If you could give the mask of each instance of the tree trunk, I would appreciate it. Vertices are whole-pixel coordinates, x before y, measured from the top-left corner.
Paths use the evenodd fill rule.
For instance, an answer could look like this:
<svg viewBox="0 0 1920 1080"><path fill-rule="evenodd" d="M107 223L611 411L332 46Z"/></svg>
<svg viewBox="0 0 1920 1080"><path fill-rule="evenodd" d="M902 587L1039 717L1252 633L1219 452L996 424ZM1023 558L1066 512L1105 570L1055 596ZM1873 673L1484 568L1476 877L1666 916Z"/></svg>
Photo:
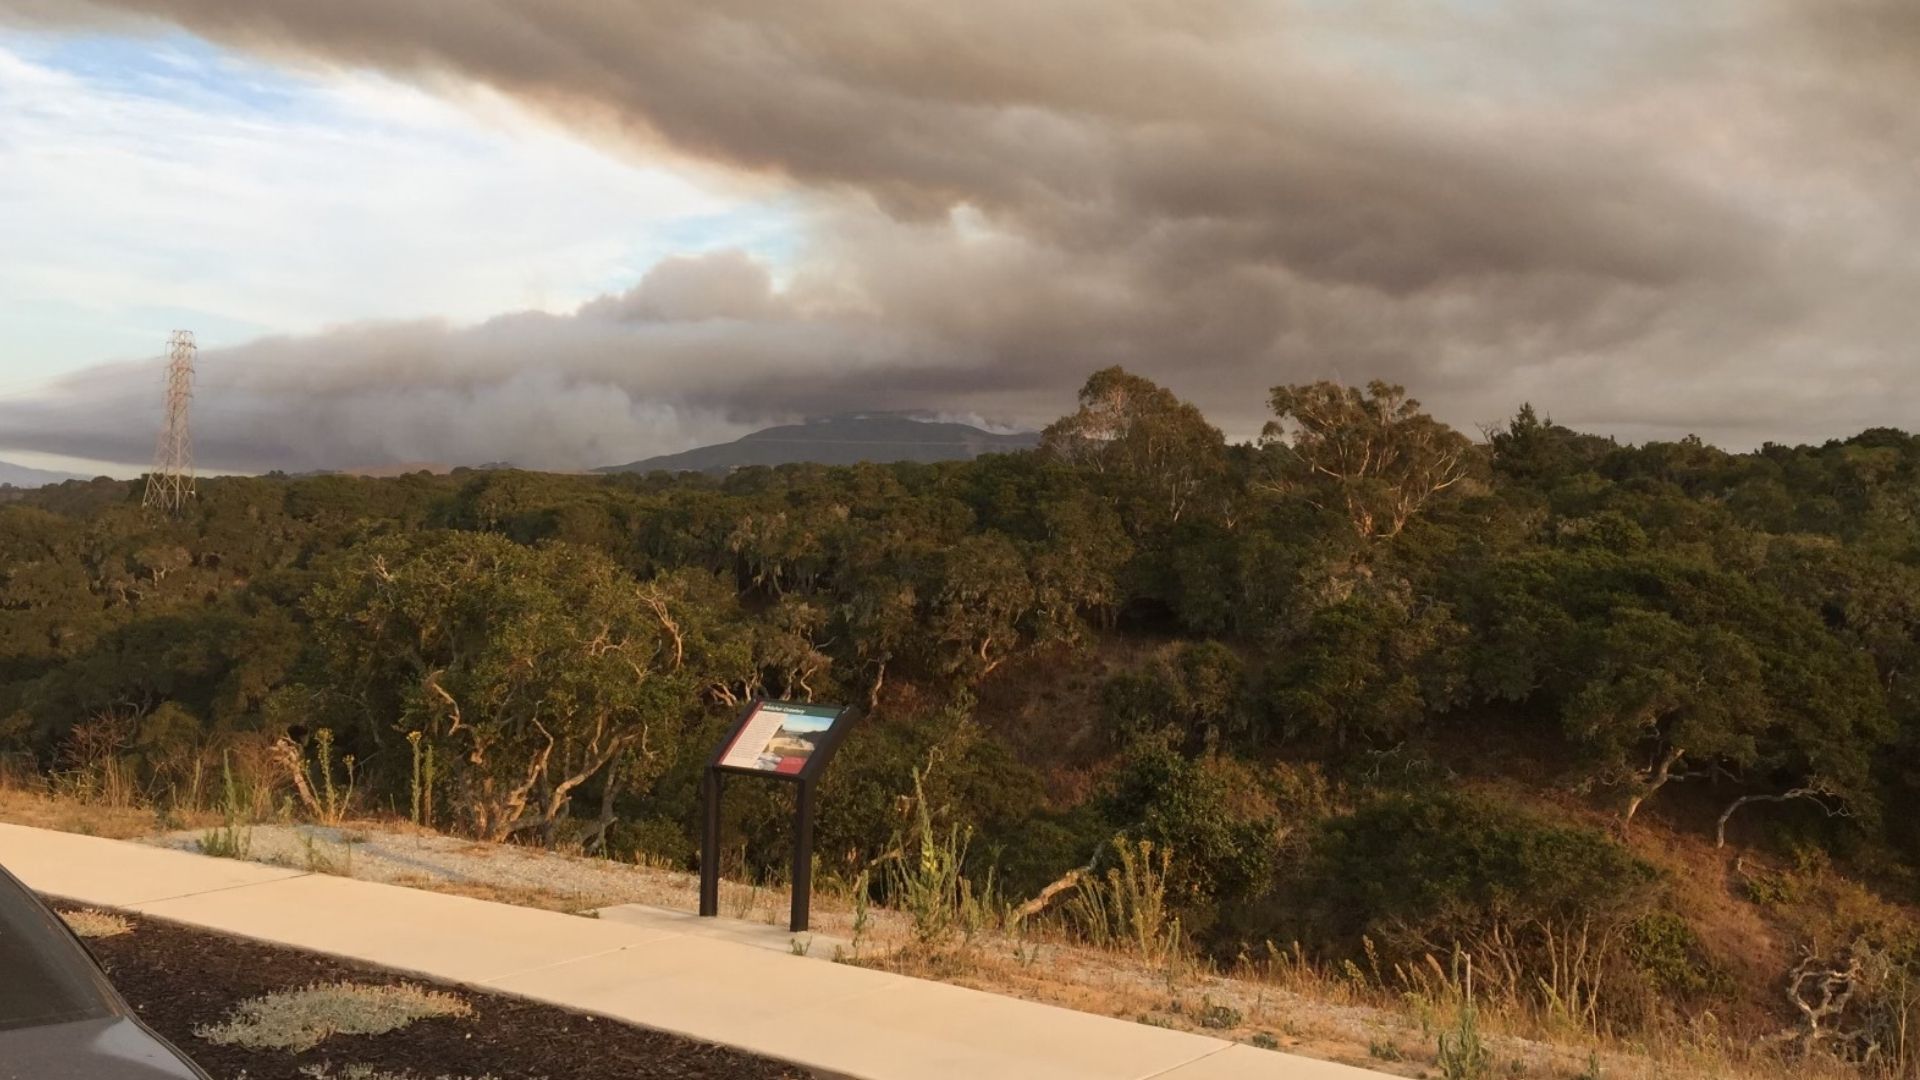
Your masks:
<svg viewBox="0 0 1920 1080"><path fill-rule="evenodd" d="M621 758L617 758L607 766L601 797L599 814L592 831L583 838L582 851L588 853L605 854L607 832L616 819L614 807Z"/></svg>
<svg viewBox="0 0 1920 1080"><path fill-rule="evenodd" d="M1672 769L1684 755L1685 750L1675 746L1664 755L1642 788L1629 799L1625 808L1622 826L1623 832L1629 829L1638 810L1650 797L1673 778Z"/></svg>
<svg viewBox="0 0 1920 1080"><path fill-rule="evenodd" d="M885 683L887 667L887 661L883 659L879 662L873 682L868 695L868 714L870 715L878 709L881 693Z"/></svg>

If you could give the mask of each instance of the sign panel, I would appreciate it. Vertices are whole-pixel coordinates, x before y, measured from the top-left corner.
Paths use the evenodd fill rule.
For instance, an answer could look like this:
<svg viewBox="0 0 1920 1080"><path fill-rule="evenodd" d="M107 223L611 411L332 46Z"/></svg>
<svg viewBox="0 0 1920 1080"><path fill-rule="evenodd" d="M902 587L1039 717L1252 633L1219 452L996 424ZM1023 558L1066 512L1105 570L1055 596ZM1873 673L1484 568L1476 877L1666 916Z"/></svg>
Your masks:
<svg viewBox="0 0 1920 1080"><path fill-rule="evenodd" d="M841 706L758 700L749 703L708 765L703 782L703 817L699 915L709 917L718 915L721 793L726 776L756 775L794 784L794 840L790 929L798 934L808 927L811 886L815 784L853 722L856 712Z"/></svg>
<svg viewBox="0 0 1920 1080"><path fill-rule="evenodd" d="M720 756L718 763L721 767L796 776L808 765L842 711L838 708L775 702L760 702L740 726L734 740Z"/></svg>

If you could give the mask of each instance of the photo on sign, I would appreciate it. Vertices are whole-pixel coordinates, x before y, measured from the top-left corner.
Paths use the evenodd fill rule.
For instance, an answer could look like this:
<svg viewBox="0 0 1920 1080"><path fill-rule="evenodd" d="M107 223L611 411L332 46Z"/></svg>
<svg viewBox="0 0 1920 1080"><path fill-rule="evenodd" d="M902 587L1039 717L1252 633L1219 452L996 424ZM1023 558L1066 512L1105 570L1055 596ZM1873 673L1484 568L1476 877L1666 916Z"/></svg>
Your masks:
<svg viewBox="0 0 1920 1080"><path fill-rule="evenodd" d="M781 725L767 742L757 761L757 767L771 771L790 774L799 772L810 758L833 721L832 717L797 715L782 716Z"/></svg>
<svg viewBox="0 0 1920 1080"><path fill-rule="evenodd" d="M790 775L801 773L836 719L831 715L811 715L772 707L757 710L742 727L720 763L727 766Z"/></svg>

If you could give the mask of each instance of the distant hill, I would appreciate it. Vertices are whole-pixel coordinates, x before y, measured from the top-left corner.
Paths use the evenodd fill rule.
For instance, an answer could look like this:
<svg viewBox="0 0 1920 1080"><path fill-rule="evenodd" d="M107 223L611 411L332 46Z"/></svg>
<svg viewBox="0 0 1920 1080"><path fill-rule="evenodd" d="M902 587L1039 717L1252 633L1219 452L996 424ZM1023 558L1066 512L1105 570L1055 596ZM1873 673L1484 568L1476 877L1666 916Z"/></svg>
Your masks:
<svg viewBox="0 0 1920 1080"><path fill-rule="evenodd" d="M444 475L450 472L452 467L444 463L434 462L403 462L364 466L359 466L335 470L341 474L369 478L387 478L403 476L421 472L437 475Z"/></svg>
<svg viewBox="0 0 1920 1080"><path fill-rule="evenodd" d="M971 459L986 453L1002 453L1029 449L1039 444L1038 433L996 434L961 423L921 421L902 417L842 417L764 429L731 442L599 469L603 472L702 472L722 474L739 467L808 463L848 465L864 462L932 462Z"/></svg>
<svg viewBox="0 0 1920 1080"><path fill-rule="evenodd" d="M0 484L23 488L35 488L72 479L88 479L77 474L31 468L0 461Z"/></svg>

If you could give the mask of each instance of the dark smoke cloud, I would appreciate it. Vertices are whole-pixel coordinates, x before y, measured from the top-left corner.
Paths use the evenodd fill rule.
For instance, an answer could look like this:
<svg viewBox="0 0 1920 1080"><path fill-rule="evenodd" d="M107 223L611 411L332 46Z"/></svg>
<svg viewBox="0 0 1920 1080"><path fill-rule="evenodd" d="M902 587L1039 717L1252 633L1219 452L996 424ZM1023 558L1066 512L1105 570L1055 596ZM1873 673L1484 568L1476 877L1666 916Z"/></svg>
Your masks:
<svg viewBox="0 0 1920 1080"><path fill-rule="evenodd" d="M857 5L738 0L550 0L120 0L87 8L0 0L33 18L148 19L298 63L367 66L441 87L477 80L614 144L776 178L802 193L812 240L786 285L738 253L664 262L630 293L594 300L572 316L511 315L474 327L377 324L210 355L201 400L202 450L232 467L508 458L559 468L622 460L792 416L852 409L935 407L1039 424L1069 407L1072 388L1094 367L1121 362L1166 381L1240 435L1257 430L1264 386L1319 377L1402 380L1456 424L1495 419L1530 398L1562 419L1633 437L1698 432L1736 444L1815 437L1905 419L1916 402L1909 298L1920 281L1913 162L1920 159L1920 18L1907 0L1722 0L1640 6L1559 0L1449 7L1390 0L1336 6L1206 0L909 0ZM139 460L146 444L114 434L142 427L94 393L97 375L30 409L0 414L0 428L39 449Z"/></svg>

